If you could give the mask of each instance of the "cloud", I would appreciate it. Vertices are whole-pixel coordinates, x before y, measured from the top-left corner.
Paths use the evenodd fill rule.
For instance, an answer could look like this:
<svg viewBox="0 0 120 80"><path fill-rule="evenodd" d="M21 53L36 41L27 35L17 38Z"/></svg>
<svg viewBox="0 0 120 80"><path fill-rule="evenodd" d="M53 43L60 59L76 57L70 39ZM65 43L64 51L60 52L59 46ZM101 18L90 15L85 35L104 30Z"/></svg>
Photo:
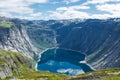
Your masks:
<svg viewBox="0 0 120 80"><path fill-rule="evenodd" d="M0 0L0 11L4 13L3 15L14 13L23 14L28 14L33 12L33 9L31 8L29 8L29 4L25 3L23 2L25 1L19 0Z"/></svg>
<svg viewBox="0 0 120 80"><path fill-rule="evenodd" d="M86 18L89 16L88 13L84 12L85 11L81 11L79 10L90 9L90 7L88 6L76 5L76 6L62 7L57 8L56 11L49 11L48 15L49 14L50 14L49 17L49 18L54 19L66 19L79 18L83 18L81 19Z"/></svg>
<svg viewBox="0 0 120 80"><path fill-rule="evenodd" d="M4 11L7 11L7 12L16 12L16 13L30 13L33 12L33 9L32 8L30 8L30 5L35 4L35 3L47 3L48 2L48 0L0 0L0 11L3 11L4 12ZM4 11L3 11L4 10Z"/></svg>
<svg viewBox="0 0 120 80"><path fill-rule="evenodd" d="M63 0L64 3L68 4L78 2L81 0Z"/></svg>
<svg viewBox="0 0 120 80"><path fill-rule="evenodd" d="M89 13L83 10L88 10L86 9L92 10L90 7L90 6L80 5L65 7L60 7L55 10L57 11L51 11L49 14L51 15L47 16L51 19L69 19L78 18L83 19L94 18L101 19L112 18L116 18L120 17L119 13L120 15L120 4L119 3L117 4L113 3L115 4L103 4L95 5L94 7L96 8L93 10L99 12L98 11L101 13L93 13L89 12Z"/></svg>
<svg viewBox="0 0 120 80"><path fill-rule="evenodd" d="M54 8L53 8L49 11L42 12L36 11L35 12L36 8L35 6L34 8L30 6L37 3L40 5L42 4L42 6L46 6L48 4L50 5L55 4L60 4L62 3L63 5L63 2L67 4L72 5L69 3L75 3L75 4L80 1L82 0L62 0L58 2L59 1L45 0L0 0L0 16L12 17L26 19L66 19L81 18L81 19L88 18L97 18L102 19L107 18L120 17L120 4L120 0L88 0L81 5L64 6L59 7L54 10ZM37 7L39 9L41 7ZM92 3L92 7L91 5ZM55 6L57 5L53 5Z"/></svg>
<svg viewBox="0 0 120 80"><path fill-rule="evenodd" d="M27 2L32 4L37 3L48 3L50 1L46 0L24 0Z"/></svg>
<svg viewBox="0 0 120 80"><path fill-rule="evenodd" d="M13 16L9 13L4 12L0 12L0 16L11 17Z"/></svg>
<svg viewBox="0 0 120 80"><path fill-rule="evenodd" d="M40 12L36 13L30 14L30 16L34 17L38 17L43 15L41 14L43 13Z"/></svg>
<svg viewBox="0 0 120 80"><path fill-rule="evenodd" d="M120 0L88 0L87 2L83 3L83 5L96 4L102 4L110 2L120 2Z"/></svg>
<svg viewBox="0 0 120 80"><path fill-rule="evenodd" d="M16 18L24 19L33 20L37 20L41 19L41 18L43 14L40 12L36 12L38 13L33 13L25 15L18 15L16 16L14 15L15 16L11 15L7 17Z"/></svg>
<svg viewBox="0 0 120 80"><path fill-rule="evenodd" d="M104 19L111 18L113 16L109 14L91 14L93 15L89 16L89 18L98 19Z"/></svg>
<svg viewBox="0 0 120 80"><path fill-rule="evenodd" d="M25 3L23 2L25 1L20 0L22 1L18 0L3 0L5 1L1 0L0 1L1 5L0 6L0 10L1 12L10 13L15 13L24 14L33 12L33 9L32 9L28 7L29 5Z"/></svg>
<svg viewBox="0 0 120 80"><path fill-rule="evenodd" d="M107 13L111 14L111 17L120 17L120 3L118 4L108 4L98 5L96 6L97 10L105 12L109 12Z"/></svg>
<svg viewBox="0 0 120 80"><path fill-rule="evenodd" d="M76 5L76 6L64 7L60 7L55 10L59 11L70 10L76 10L87 9L91 9L89 8L91 7L87 6Z"/></svg>
<svg viewBox="0 0 120 80"><path fill-rule="evenodd" d="M68 19L79 18L84 19L82 18L87 18L89 15L85 12L72 10L71 11L67 10L68 11L51 11L49 17L51 19Z"/></svg>
<svg viewBox="0 0 120 80"><path fill-rule="evenodd" d="M30 7L31 5L37 3L42 3L40 4L45 3L49 2L47 1L49 0L0 0L0 9L1 13L0 11L0 16L13 17L19 17L17 18L21 17L19 18L26 18L30 17L31 18L32 17L41 16L41 13L39 12L35 13L33 8ZM24 17L24 15L28 15L26 16Z"/></svg>
<svg viewBox="0 0 120 80"><path fill-rule="evenodd" d="M66 7L60 7L55 10L60 11L64 11L65 9L65 11L69 9Z"/></svg>

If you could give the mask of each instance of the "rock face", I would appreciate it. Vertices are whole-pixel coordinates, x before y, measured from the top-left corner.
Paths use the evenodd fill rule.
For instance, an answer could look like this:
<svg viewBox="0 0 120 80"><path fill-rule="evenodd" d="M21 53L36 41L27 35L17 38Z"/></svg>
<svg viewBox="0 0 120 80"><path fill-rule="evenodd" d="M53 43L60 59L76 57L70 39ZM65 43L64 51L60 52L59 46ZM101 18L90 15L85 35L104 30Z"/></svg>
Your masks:
<svg viewBox="0 0 120 80"><path fill-rule="evenodd" d="M86 20L82 20L84 21L78 20L61 20L55 21L57 20L41 21L35 21L38 23L35 23L41 25L36 27L41 28L45 30L38 31L40 36L44 34L44 35L46 34L45 31L52 29L53 31L57 31L56 32L57 37L56 35L57 46L61 48L71 49L74 50L79 51L82 53L86 54L86 61L96 69L102 69L109 68L120 67L120 63L119 65L120 59L120 34L120 19L111 19L103 20L94 19L90 19ZM34 38L35 39L36 38L39 40L43 39L43 43L44 45L44 40L48 38L44 37L36 37L32 35ZM55 40L53 38L49 39L50 44L51 42ZM31 36L31 34L28 33L29 36ZM47 33L47 35L50 35L50 33ZM36 34L33 35L37 35L37 32ZM33 39L32 37L31 38ZM38 44L39 46L39 43Z"/></svg>
<svg viewBox="0 0 120 80"><path fill-rule="evenodd" d="M56 44L54 38L56 38L55 34L53 29L52 29L44 23L42 24L41 20L40 22L38 21L34 21L30 23L27 23L26 25L30 24L29 25L27 28L27 32L30 39L33 45L34 44L36 46L39 51L40 52L45 49L47 48L54 47Z"/></svg>
<svg viewBox="0 0 120 80"><path fill-rule="evenodd" d="M8 19L4 18L6 19L3 18L2 20L6 20L6 22L10 22L12 23L11 27L7 28L3 26L0 27L0 49L9 50L22 53L26 56L36 59L34 58L38 58L35 56L37 56L37 52L35 51L37 51L33 45L31 43L27 34L26 30L26 26L24 26L20 20L14 19Z"/></svg>
<svg viewBox="0 0 120 80"><path fill-rule="evenodd" d="M32 62L29 61L33 61L28 58L22 55L21 55L18 53L13 52L9 51L0 50L0 79L5 79L3 78L9 77L14 75L18 75L22 73L23 72L22 69L23 71L23 66L28 66L26 67L32 68L32 65L31 67L32 63Z"/></svg>
<svg viewBox="0 0 120 80"><path fill-rule="evenodd" d="M70 26L74 26L68 31L67 35L64 35L62 40L60 42L60 47L63 48L71 49L79 51L87 55L87 62L91 64L94 68L99 69L109 68L116 67L120 67L120 63L119 65L120 59L120 27L120 21L117 21L113 19L108 19L110 20L86 20L85 22L81 22L77 24L73 24ZM64 33L64 31L59 29L60 33ZM67 28L66 26L64 29ZM59 40L59 37L58 38Z"/></svg>

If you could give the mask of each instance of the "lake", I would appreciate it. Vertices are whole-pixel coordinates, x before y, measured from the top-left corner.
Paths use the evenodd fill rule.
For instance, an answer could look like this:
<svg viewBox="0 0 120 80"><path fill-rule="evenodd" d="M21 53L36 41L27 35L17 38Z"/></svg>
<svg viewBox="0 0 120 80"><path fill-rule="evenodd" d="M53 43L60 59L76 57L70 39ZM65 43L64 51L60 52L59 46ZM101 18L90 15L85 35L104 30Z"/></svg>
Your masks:
<svg viewBox="0 0 120 80"><path fill-rule="evenodd" d="M41 71L49 71L55 73L66 74L71 76L75 76L79 74L82 74L88 72L93 71L88 65L84 63L80 63L80 61L84 61L85 59L85 55L79 52L70 50L63 49L57 48L52 48L54 49L49 49L41 54L41 57L39 63L38 61L37 69Z"/></svg>

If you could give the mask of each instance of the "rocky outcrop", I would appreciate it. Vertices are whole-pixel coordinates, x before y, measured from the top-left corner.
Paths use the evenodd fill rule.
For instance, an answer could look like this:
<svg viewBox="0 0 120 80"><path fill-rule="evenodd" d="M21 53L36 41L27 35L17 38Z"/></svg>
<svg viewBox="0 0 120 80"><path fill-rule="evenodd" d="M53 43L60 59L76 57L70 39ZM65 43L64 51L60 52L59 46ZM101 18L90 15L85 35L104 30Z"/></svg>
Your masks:
<svg viewBox="0 0 120 80"><path fill-rule="evenodd" d="M31 43L27 34L26 30L26 26L24 26L22 22L20 20L14 19L7 19L6 21L10 22L12 23L11 27L7 28L6 28L3 26L0 27L0 49L4 50L8 50L22 53L23 54L26 56L33 58L37 60L37 50Z"/></svg>
<svg viewBox="0 0 120 80"><path fill-rule="evenodd" d="M35 61L23 55L22 55L19 53L14 52L10 51L0 50L0 80L3 80L1 79L6 80L63 80L68 78L68 76L63 74L56 74L48 72L38 71L34 71L36 70L32 69L32 65Z"/></svg>
<svg viewBox="0 0 120 80"><path fill-rule="evenodd" d="M18 53L13 52L9 51L0 50L0 79L5 79L3 78L10 77L16 75L18 75L22 73L23 73L23 66L25 66L29 68L32 68L32 60L22 55L21 55Z"/></svg>

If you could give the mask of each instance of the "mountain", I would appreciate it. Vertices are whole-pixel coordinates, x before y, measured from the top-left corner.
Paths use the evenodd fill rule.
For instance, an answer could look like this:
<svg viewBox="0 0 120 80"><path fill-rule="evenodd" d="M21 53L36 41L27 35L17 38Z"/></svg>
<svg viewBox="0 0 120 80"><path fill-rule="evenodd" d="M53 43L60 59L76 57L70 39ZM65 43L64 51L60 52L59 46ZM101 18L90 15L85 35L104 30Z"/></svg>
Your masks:
<svg viewBox="0 0 120 80"><path fill-rule="evenodd" d="M87 62L92 65L95 69L102 69L116 67L120 67L120 63L119 65L120 59L120 34L120 22L118 18L116 22L116 19L110 19L106 20L87 20L83 22L80 22L77 24L72 23L67 26L66 26L63 28L58 29L59 34L66 32L66 34L58 36L59 43L61 48L65 48L79 51L87 55L86 58ZM72 27L71 29L69 28ZM67 31L62 31L65 30Z"/></svg>
<svg viewBox="0 0 120 80"><path fill-rule="evenodd" d="M40 21L33 21L34 24L38 24L40 25L28 27L28 35L29 35L31 40L37 44L37 46L39 46L43 45L42 48L44 45L42 44L46 44L48 46L45 48L51 48L51 46L52 44L52 47L56 47L73 50L78 51L86 55L86 60L90 65L96 69L97 69L115 68L120 67L119 61L120 63L120 34L120 19L118 18L115 18L111 19L101 20L97 19L77 20L58 20ZM34 35L39 35L39 37L37 36ZM54 38L55 37L57 38ZM56 42L56 45L55 44Z"/></svg>
<svg viewBox="0 0 120 80"><path fill-rule="evenodd" d="M0 18L0 23L2 23L2 25L0 25L0 49L9 50L13 51L18 52L24 53L24 55L35 59L34 57L37 55L37 50L35 48L31 43L28 36L26 31L26 27L20 23L22 23L20 20L16 19Z"/></svg>
<svg viewBox="0 0 120 80"><path fill-rule="evenodd" d="M25 20L10 18L0 17L0 50L4 50L18 52L23 55L28 57L29 58L34 61L37 61L41 55L39 54L43 51L49 48L53 48L57 47L70 50L77 51L86 55L86 62L91 65L94 69L101 69L116 68L120 68L120 63L119 65L120 59L120 20L119 18L115 18L103 20L95 19L88 19L82 20L78 19L62 20L45 20L47 21L41 20ZM33 65L32 63L31 66Z"/></svg>

